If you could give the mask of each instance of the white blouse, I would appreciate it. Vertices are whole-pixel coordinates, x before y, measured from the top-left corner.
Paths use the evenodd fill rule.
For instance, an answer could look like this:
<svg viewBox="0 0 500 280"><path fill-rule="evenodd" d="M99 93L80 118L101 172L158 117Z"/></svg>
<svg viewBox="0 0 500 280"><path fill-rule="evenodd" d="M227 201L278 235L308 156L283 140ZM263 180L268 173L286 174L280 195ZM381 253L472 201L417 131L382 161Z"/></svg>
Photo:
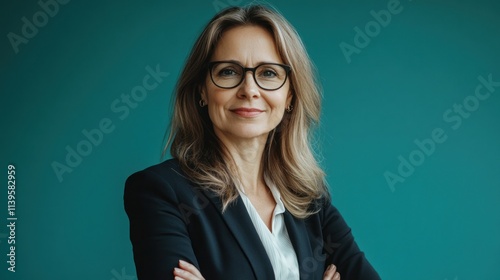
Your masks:
<svg viewBox="0 0 500 280"><path fill-rule="evenodd" d="M254 226L267 253L273 268L276 280L300 280L297 257L287 231L283 216L285 209L283 202L281 200L279 191L275 185L271 184L266 180L267 183L276 203L272 219L272 233L268 228L249 199L245 194L242 188L239 192L248 212Z"/></svg>

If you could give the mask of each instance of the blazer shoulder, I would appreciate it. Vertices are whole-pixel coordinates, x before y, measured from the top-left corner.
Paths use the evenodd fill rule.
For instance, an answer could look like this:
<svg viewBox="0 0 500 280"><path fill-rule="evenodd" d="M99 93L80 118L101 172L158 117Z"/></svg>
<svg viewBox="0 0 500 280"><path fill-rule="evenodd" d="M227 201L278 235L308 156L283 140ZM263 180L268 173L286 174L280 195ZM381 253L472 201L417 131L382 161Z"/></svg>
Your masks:
<svg viewBox="0 0 500 280"><path fill-rule="evenodd" d="M153 165L142 170L136 172L131 175L127 178L127 182L135 180L139 178L152 177L157 177L158 179L179 180L188 180L181 169L179 163L177 159L169 159L155 165Z"/></svg>
<svg viewBox="0 0 500 280"><path fill-rule="evenodd" d="M186 188L187 185L192 185L193 183L185 176L180 167L178 160L174 159L170 159L160 163L143 169L134 173L127 178L125 184L125 192L138 192L145 191L145 189L161 191L173 191L175 192Z"/></svg>

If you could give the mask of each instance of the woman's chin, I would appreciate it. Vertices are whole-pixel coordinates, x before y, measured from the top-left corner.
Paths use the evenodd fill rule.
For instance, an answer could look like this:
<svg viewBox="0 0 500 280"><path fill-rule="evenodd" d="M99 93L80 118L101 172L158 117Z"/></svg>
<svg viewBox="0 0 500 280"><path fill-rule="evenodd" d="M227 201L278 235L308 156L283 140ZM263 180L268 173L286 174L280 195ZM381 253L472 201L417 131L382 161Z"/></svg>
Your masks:
<svg viewBox="0 0 500 280"><path fill-rule="evenodd" d="M215 133L222 139L227 139L230 141L246 141L257 140L261 139L264 141L266 140L268 135L270 131L271 130L259 128L261 129L253 128L249 128L241 127L237 129L239 130L223 131L218 132L220 133Z"/></svg>

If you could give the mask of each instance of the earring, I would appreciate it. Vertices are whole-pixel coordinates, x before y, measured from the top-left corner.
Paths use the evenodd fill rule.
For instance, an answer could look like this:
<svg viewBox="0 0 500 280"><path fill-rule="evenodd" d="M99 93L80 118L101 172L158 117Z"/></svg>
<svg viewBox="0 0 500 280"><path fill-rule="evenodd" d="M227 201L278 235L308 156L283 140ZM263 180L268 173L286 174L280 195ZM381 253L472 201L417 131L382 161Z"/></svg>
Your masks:
<svg viewBox="0 0 500 280"><path fill-rule="evenodd" d="M286 109L286 110L289 114L293 109L294 108L292 104L291 104L287 106Z"/></svg>
<svg viewBox="0 0 500 280"><path fill-rule="evenodd" d="M208 104L202 99L200 99L199 101L199 105L200 107L204 107Z"/></svg>

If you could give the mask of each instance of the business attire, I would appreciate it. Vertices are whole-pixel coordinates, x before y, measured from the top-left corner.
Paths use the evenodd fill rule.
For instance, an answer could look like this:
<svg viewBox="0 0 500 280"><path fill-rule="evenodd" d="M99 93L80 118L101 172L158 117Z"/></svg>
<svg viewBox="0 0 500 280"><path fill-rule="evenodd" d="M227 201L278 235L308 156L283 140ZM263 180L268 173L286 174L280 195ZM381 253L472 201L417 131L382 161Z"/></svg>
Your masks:
<svg viewBox="0 0 500 280"><path fill-rule="evenodd" d="M178 260L182 259L196 266L207 280L217 279L259 280L276 279L272 263L247 208L241 196L222 213L222 201L216 194L191 182L182 171L177 160L172 159L133 174L126 181L124 198L125 206L130 222L130 235L138 278L142 280L153 279L173 279L173 269L178 266ZM342 279L353 280L360 279L375 280L380 278L356 244L349 228L336 208L332 206L330 201L318 200L310 207L318 207L319 212L304 219L297 219L284 208L281 213L289 240L295 251L300 279L322 279L325 268L332 263L336 265Z"/></svg>
<svg viewBox="0 0 500 280"><path fill-rule="evenodd" d="M300 280L299 266L295 250L289 236L284 219L285 207L278 189L271 181L265 178L266 183L276 203L272 216L271 227L271 231L260 216L257 210L245 193L244 188L238 188L240 196L246 208L251 221L257 233L270 261L274 271L275 279Z"/></svg>

